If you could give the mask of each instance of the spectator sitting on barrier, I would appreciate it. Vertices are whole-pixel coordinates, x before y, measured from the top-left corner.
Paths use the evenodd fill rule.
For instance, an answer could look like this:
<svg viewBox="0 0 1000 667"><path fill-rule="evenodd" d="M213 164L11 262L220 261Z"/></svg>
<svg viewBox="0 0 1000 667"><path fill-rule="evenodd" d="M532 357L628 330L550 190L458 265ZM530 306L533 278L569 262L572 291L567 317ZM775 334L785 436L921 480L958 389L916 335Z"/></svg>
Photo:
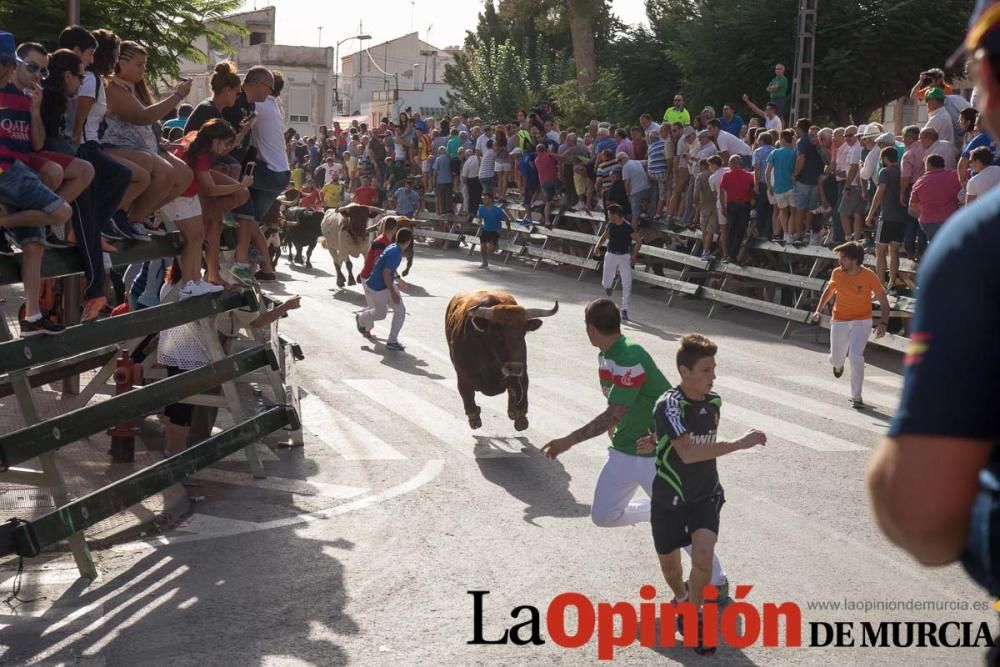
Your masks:
<svg viewBox="0 0 1000 667"><path fill-rule="evenodd" d="M106 88L108 107L101 141L108 153L143 166L150 174L150 185L136 201L126 218L116 219L116 227L129 232L132 239L149 240L147 231L155 229L155 225L149 218L156 210L182 193L191 183L193 174L186 164L171 154L160 150L160 136L156 124L169 111L177 106L190 92L191 80L182 81L167 99L154 103L145 79L147 51L136 42L124 41L120 47L120 52L114 75Z"/></svg>
<svg viewBox="0 0 1000 667"><path fill-rule="evenodd" d="M972 171L973 175L968 181L966 188L966 205L970 204L978 198L982 196L995 187L1000 183L1000 166L995 165L993 161L993 155L989 148L982 146L972 151L971 158Z"/></svg>
<svg viewBox="0 0 1000 667"><path fill-rule="evenodd" d="M228 122L220 118L210 120L199 131L191 143L185 148L177 150L176 155L190 167L195 176L190 186L178 197L164 207L164 214L177 225L184 237L185 243L180 256L179 299L219 291L224 288L219 265L219 226L209 228L217 238L208 238L208 251L205 256L207 281L201 280L202 243L207 235L200 193L215 211L229 211L246 202L250 196L248 189L253 182L252 176L245 176L243 181L221 184L213 177L211 168L218 156L227 154L232 148L237 134Z"/></svg>
<svg viewBox="0 0 1000 667"><path fill-rule="evenodd" d="M925 158L925 172L914 184L909 204L910 210L914 212L926 236L929 244L947 220L957 209L958 205L957 199L961 188L955 171L946 167L944 158L940 154L932 153Z"/></svg>
<svg viewBox="0 0 1000 667"><path fill-rule="evenodd" d="M117 210L132 181L132 176L128 168L118 163L104 152L96 142L89 142L80 147L66 134L68 101L77 93L83 79L84 63L76 53L67 49L59 49L48 58L48 75L43 84L44 91L40 112L45 130L45 156L62 155L65 159L79 156L94 178L70 204L73 209L72 228L78 255L83 263L85 280L82 322L96 319L107 306L104 290L106 275L102 252L116 252L115 248L102 239L102 220L107 222Z"/></svg>
<svg viewBox="0 0 1000 667"><path fill-rule="evenodd" d="M61 333L64 327L50 321L39 309L41 263L45 248L43 244L45 225L65 224L71 218L72 211L69 205L42 182L38 174L27 166L34 148L31 129L41 130L41 116L37 113L42 100L41 88L33 86L28 96L14 82L18 59L15 52L14 35L0 31L0 203L7 208L7 215L0 217L0 224L22 244L21 265L21 279L23 284L24 316L19 320L21 337Z"/></svg>

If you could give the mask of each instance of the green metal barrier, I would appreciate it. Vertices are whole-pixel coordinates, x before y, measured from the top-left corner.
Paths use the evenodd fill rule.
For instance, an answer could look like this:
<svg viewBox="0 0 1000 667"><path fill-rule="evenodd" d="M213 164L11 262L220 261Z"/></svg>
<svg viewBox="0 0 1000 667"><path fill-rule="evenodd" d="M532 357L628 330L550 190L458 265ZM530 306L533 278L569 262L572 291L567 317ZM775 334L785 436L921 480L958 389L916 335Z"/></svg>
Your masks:
<svg viewBox="0 0 1000 667"><path fill-rule="evenodd" d="M195 394L200 393L267 365L277 370L277 362L271 347L257 346L206 365L122 394L96 404L81 408L0 437L0 471L76 440L102 431L128 419L133 419Z"/></svg>
<svg viewBox="0 0 1000 667"><path fill-rule="evenodd" d="M188 475L239 450L263 436L286 426L300 427L299 418L293 409L283 405L269 408L254 417L197 444L182 452L80 498L72 501L57 510L31 522L13 519L0 526L0 556L11 554L29 557L38 555L42 548L66 539L70 536L122 511L150 496L182 480Z"/></svg>
<svg viewBox="0 0 1000 667"><path fill-rule="evenodd" d="M6 373L45 363L180 325L212 315L240 308L249 308L256 311L260 306L253 290L243 290L242 292L226 291L191 298L184 301L161 305L114 317L71 327L58 336L35 337L16 339L0 344L0 373Z"/></svg>

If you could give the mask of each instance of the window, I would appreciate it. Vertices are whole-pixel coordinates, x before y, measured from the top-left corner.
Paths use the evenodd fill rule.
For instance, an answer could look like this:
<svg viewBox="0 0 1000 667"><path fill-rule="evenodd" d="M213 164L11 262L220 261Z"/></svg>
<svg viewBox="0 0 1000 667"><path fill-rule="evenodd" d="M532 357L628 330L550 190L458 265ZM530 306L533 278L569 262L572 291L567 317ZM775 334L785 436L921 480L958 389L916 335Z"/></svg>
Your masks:
<svg viewBox="0 0 1000 667"><path fill-rule="evenodd" d="M289 117L289 122L296 123L309 123L309 115L299 115L291 114Z"/></svg>
<svg viewBox="0 0 1000 667"><path fill-rule="evenodd" d="M249 38L250 47L251 46L264 43L267 41L267 33L263 32L251 32Z"/></svg>

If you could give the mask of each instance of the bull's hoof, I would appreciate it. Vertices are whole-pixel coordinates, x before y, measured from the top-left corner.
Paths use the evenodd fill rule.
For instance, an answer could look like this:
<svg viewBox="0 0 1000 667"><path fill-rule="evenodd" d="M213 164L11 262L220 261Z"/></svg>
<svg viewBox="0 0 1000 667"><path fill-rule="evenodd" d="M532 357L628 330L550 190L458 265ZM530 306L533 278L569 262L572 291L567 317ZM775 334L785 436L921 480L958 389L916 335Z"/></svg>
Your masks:
<svg viewBox="0 0 1000 667"><path fill-rule="evenodd" d="M349 285L347 286L353 286L357 284L355 279L353 278L355 277L350 277L347 284Z"/></svg>
<svg viewBox="0 0 1000 667"><path fill-rule="evenodd" d="M310 269L313 268L311 262L312 261L306 260L305 266Z"/></svg>
<svg viewBox="0 0 1000 667"><path fill-rule="evenodd" d="M342 288L345 286L345 282L343 278L338 278L337 280L337 284L338 288Z"/></svg>
<svg viewBox="0 0 1000 667"><path fill-rule="evenodd" d="M526 416L521 416L514 420L514 427L516 431L523 431L527 429L529 425L528 420Z"/></svg>
<svg viewBox="0 0 1000 667"><path fill-rule="evenodd" d="M482 427L482 421L481 416L477 414L478 415L472 415L468 417L470 429L476 430Z"/></svg>

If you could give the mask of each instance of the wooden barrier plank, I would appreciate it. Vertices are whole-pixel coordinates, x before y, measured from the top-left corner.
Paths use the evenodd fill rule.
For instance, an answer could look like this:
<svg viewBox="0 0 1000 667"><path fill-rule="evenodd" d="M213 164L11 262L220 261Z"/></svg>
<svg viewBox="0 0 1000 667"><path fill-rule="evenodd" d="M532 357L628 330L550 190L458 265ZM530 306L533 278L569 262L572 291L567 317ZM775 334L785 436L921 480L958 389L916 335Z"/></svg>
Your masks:
<svg viewBox="0 0 1000 667"><path fill-rule="evenodd" d="M118 252L109 254L114 267L165 257L171 257L180 253L183 243L180 232L174 232L162 237L154 237L151 242L133 241L123 241L116 244ZM75 248L47 249L43 257L41 276L45 278L53 278L84 273L83 264ZM21 283L21 254L11 256L0 256L0 285Z"/></svg>
<svg viewBox="0 0 1000 667"><path fill-rule="evenodd" d="M286 405L270 407L254 417L209 438L177 454L78 499L73 500L34 521L5 524L0 533L0 555L17 554L28 557L37 556L44 547L61 541L73 534L108 518L180 481L189 475L253 443L262 436L287 426L298 426L298 416Z"/></svg>
<svg viewBox="0 0 1000 667"><path fill-rule="evenodd" d="M455 241L462 241L465 235L461 234L426 229L415 227L413 230L413 235L425 238L431 238L440 240Z"/></svg>
<svg viewBox="0 0 1000 667"><path fill-rule="evenodd" d="M35 388L92 370L100 368L115 356L118 348L114 346L109 346L33 368L26 372L30 388ZM14 394L13 375L7 374L0 377L0 398Z"/></svg>
<svg viewBox="0 0 1000 667"><path fill-rule="evenodd" d="M716 302L727 304L757 312L762 312L796 322L805 323L811 315L810 311L788 307L732 293L717 289L702 287L698 295Z"/></svg>
<svg viewBox="0 0 1000 667"><path fill-rule="evenodd" d="M798 288L816 291L822 291L826 282L822 279L756 267L742 267L733 263L716 265L714 270L727 275Z"/></svg>
<svg viewBox="0 0 1000 667"><path fill-rule="evenodd" d="M659 276L653 273L633 271L633 279L637 281L662 286L675 291L696 296L701 288L698 284L675 279L664 276Z"/></svg>
<svg viewBox="0 0 1000 667"><path fill-rule="evenodd" d="M4 468L12 466L86 436L100 432L125 420L132 419L194 394L200 393L267 365L276 368L277 362L270 348L258 346L203 366L141 388L136 389L89 406L82 407L51 419L26 427L0 437L0 462Z"/></svg>
<svg viewBox="0 0 1000 667"><path fill-rule="evenodd" d="M256 311L259 307L253 290L227 291L194 297L181 302L160 305L119 316L69 327L60 335L16 339L0 344L0 373L5 373L66 357L184 324L207 316L245 307Z"/></svg>
<svg viewBox="0 0 1000 667"><path fill-rule="evenodd" d="M572 256L567 254L533 246L527 246L527 254L530 256L543 259L547 259L596 271L598 269L599 263L595 260Z"/></svg>
<svg viewBox="0 0 1000 667"><path fill-rule="evenodd" d="M596 244L599 238L597 235L576 231L557 228L546 228L538 225L535 233L550 237L580 242L592 245Z"/></svg>
<svg viewBox="0 0 1000 667"><path fill-rule="evenodd" d="M709 270L709 262L696 255L692 255L676 251L644 244L640 249L639 255L663 260L696 268L705 271Z"/></svg>

